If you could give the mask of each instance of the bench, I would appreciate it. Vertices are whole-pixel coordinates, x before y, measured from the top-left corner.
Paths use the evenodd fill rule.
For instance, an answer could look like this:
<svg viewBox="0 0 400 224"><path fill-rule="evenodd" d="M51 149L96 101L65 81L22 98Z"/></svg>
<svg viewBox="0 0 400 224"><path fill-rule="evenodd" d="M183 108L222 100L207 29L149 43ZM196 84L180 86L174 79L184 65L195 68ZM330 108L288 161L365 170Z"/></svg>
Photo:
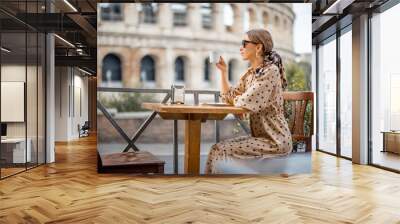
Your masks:
<svg viewBox="0 0 400 224"><path fill-rule="evenodd" d="M148 152L140 151L138 152L125 152L109 154L101 154L97 153L97 169L98 173L144 173L164 174L164 161L160 160L150 153Z"/></svg>

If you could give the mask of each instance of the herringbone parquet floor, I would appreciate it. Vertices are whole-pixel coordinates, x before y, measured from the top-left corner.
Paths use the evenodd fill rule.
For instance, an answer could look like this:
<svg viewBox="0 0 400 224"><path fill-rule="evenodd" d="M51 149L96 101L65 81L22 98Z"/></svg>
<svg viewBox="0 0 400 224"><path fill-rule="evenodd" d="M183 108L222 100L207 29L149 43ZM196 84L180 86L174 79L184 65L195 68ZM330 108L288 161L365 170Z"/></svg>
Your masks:
<svg viewBox="0 0 400 224"><path fill-rule="evenodd" d="M367 223L375 224L400 223L400 175L367 166L352 165L350 161L336 158L332 156L317 152L313 154L313 174L308 174L291 176L287 178L278 176L182 177L140 177L108 174L98 175L96 171L96 142L94 136L80 141L57 145L57 163L40 167L7 179L0 181L0 223L172 223L211 223L215 224L238 223Z"/></svg>

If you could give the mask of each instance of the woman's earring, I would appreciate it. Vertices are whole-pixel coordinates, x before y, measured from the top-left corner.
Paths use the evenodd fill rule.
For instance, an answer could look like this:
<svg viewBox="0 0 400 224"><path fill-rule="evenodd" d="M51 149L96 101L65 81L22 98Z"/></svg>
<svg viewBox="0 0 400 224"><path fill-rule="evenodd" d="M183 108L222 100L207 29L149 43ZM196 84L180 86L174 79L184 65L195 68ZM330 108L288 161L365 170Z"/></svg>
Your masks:
<svg viewBox="0 0 400 224"><path fill-rule="evenodd" d="M256 56L257 58L261 57L261 54L260 56L259 51L256 51Z"/></svg>

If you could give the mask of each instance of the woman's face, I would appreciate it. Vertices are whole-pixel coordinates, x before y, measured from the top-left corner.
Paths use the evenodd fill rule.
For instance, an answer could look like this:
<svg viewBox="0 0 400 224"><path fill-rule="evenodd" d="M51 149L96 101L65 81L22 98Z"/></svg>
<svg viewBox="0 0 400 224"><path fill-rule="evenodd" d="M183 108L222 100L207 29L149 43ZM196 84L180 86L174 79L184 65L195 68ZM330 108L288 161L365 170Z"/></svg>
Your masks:
<svg viewBox="0 0 400 224"><path fill-rule="evenodd" d="M243 38L244 43L242 43L242 45L240 48L240 53L242 57L243 60L251 60L255 59L257 49L260 48L260 44L256 44L252 42L249 38L247 34L245 34Z"/></svg>

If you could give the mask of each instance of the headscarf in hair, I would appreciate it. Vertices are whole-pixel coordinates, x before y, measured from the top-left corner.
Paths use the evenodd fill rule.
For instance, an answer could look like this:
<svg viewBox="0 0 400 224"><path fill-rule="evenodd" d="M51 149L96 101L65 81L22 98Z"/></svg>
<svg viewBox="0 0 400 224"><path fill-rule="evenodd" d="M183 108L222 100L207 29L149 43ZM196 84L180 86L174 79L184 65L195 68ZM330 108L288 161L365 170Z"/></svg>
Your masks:
<svg viewBox="0 0 400 224"><path fill-rule="evenodd" d="M272 50L268 52L264 52L265 55L264 60L266 63L270 63L274 64L278 67L280 74L282 84L282 88L285 89L287 86L287 81L285 76L285 72L282 61L281 56L275 51Z"/></svg>
<svg viewBox="0 0 400 224"><path fill-rule="evenodd" d="M271 34L266 30L264 29L253 29L246 32L246 33L250 39L250 40L263 45L264 55L264 64L268 65L269 64L275 64L279 69L282 85L283 90L287 87L287 83L284 69L281 57L276 51L273 51L273 42Z"/></svg>

